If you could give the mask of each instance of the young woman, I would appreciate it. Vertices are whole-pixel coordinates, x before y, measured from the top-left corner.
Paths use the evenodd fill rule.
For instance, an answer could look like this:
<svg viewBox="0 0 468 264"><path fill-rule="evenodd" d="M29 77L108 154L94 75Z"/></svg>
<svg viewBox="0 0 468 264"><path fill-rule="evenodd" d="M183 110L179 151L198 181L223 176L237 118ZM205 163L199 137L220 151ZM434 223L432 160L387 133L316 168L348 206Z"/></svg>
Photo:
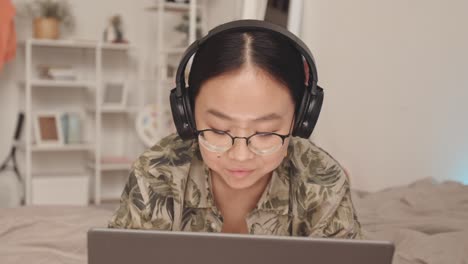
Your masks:
<svg viewBox="0 0 468 264"><path fill-rule="evenodd" d="M186 54L178 71L178 83L183 89L171 92L171 104L178 134L169 135L139 157L135 163L122 195L120 206L108 226L114 228L153 229L164 230L239 233L273 235L357 238L361 237L360 226L351 200L348 180L342 167L326 152L308 140L292 135L298 135L308 138L314 127L308 121L318 117L319 108L311 112L304 111L304 105L312 103L306 99L306 89L312 89L317 79L312 57L299 48L306 46L283 28L262 21L242 20L228 23L213 30L197 45L186 88L183 78L184 68L190 54ZM186 124L180 114L191 119ZM185 97L185 102L176 101Z"/></svg>

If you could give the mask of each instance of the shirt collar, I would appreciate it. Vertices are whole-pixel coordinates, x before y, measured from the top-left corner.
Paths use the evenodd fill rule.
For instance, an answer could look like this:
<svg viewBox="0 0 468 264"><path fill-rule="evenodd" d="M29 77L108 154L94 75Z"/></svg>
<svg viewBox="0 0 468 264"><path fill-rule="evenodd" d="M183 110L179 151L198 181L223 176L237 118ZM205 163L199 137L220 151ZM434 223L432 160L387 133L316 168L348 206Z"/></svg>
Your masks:
<svg viewBox="0 0 468 264"><path fill-rule="evenodd" d="M287 167L288 160L284 159L278 168L273 171L272 177L259 200L256 207L256 211L267 211L274 212L281 215L286 215L289 213L290 195L290 182L289 177L287 171Z"/></svg>
<svg viewBox="0 0 468 264"><path fill-rule="evenodd" d="M211 208L215 207L215 205L211 185L210 174L210 170L202 160L200 152L196 151L192 159L186 186L184 198L184 207L193 208Z"/></svg>
<svg viewBox="0 0 468 264"><path fill-rule="evenodd" d="M201 154L198 149L193 156L186 187L184 198L184 207L193 208L212 208L213 210L217 210L215 205L212 191L212 187L209 168L207 166L202 160ZM287 215L290 209L289 204L290 180L288 175L289 163L289 154L282 162L278 168L274 170L270 181L261 196L254 211L268 211L283 215Z"/></svg>

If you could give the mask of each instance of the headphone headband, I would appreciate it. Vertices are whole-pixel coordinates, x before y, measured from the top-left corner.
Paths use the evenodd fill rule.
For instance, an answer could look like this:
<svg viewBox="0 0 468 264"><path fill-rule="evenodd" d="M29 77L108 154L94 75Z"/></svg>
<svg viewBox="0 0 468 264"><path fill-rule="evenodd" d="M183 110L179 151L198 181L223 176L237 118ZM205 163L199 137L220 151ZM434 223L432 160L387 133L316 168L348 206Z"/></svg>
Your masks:
<svg viewBox="0 0 468 264"><path fill-rule="evenodd" d="M199 40L194 41L187 49L183 55L177 70L176 79L176 96L182 96L184 90L181 90L186 88L185 77L184 73L188 62L193 55L199 48L205 42L216 35L227 32L246 31L253 30L271 32L282 36L288 39L291 44L298 50L305 59L309 66L309 86L311 86L311 93L316 94L316 85L318 81L317 72L313 56L309 49L302 40L290 32L278 25L260 20L245 19L247 20L239 20L226 23L218 26L209 31L207 35Z"/></svg>
<svg viewBox="0 0 468 264"><path fill-rule="evenodd" d="M311 134L317 122L321 109L324 96L323 89L317 86L317 72L314 59L308 47L296 36L287 30L277 25L267 22L259 20L239 20L223 24L213 29L204 37L192 43L185 52L179 64L176 74L176 87L171 90L170 99L172 113L175 126L179 135L183 139L192 139L196 137L197 133L195 121L185 82L185 71L189 60L206 41L222 33L229 32L260 31L269 32L280 36L284 38L302 55L309 67L309 75L308 82L305 86L304 93L300 102L297 102L297 116L296 116L292 135L304 138L308 138Z"/></svg>

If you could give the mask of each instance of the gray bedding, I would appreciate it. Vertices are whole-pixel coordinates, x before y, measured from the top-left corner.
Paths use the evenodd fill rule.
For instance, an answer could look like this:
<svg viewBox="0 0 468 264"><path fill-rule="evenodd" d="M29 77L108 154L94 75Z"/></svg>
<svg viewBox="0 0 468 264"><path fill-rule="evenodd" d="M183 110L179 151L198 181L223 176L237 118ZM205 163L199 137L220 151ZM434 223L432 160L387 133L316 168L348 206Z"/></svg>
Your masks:
<svg viewBox="0 0 468 264"><path fill-rule="evenodd" d="M359 218L368 239L380 239L393 241L396 245L396 251L393 263L400 264L413 263L468 264L468 186L453 182L446 182L438 184L428 178L404 187L393 188L375 193L354 192L354 203L359 214Z"/></svg>
<svg viewBox="0 0 468 264"><path fill-rule="evenodd" d="M409 186L393 188L373 193L354 191L353 198L365 235L367 239L390 240L395 242L397 246L393 264L417 263L444 264L468 264L468 187L454 182L448 182L437 184L430 180L421 180ZM10 209L0 209L0 264L19 263L71 263L82 264L86 263L86 231L91 227L104 227L115 208L93 207L47 207L26 207Z"/></svg>

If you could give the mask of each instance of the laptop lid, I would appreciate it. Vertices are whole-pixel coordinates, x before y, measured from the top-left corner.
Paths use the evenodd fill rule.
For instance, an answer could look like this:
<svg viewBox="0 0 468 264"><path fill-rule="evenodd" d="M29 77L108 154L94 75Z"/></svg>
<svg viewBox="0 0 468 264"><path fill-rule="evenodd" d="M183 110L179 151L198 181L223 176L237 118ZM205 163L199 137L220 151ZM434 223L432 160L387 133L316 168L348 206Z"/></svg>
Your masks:
<svg viewBox="0 0 468 264"><path fill-rule="evenodd" d="M164 231L121 229L94 228L88 231L88 264L107 264L152 263L175 264L244 264L252 263L257 264L283 264L308 263L331 264L358 263L363 264L391 264L394 251L394 246L391 242L342 239L245 235L214 233L178 232Z"/></svg>

